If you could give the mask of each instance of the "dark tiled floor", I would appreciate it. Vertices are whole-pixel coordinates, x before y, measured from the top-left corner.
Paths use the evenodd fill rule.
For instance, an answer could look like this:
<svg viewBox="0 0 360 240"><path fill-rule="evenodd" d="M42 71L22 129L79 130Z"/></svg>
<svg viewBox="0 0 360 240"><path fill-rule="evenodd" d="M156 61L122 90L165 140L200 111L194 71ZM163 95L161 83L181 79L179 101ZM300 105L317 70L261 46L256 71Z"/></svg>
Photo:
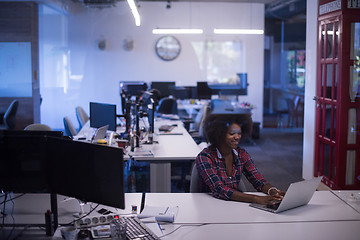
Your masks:
<svg viewBox="0 0 360 240"><path fill-rule="evenodd" d="M302 129L292 128L266 128L261 129L260 138L255 140L256 145L250 146L243 146L250 154L257 167L267 180L273 185L281 189L286 190L290 183L302 180L302 169L303 133ZM250 184L246 183L247 188L249 191L254 190Z"/></svg>

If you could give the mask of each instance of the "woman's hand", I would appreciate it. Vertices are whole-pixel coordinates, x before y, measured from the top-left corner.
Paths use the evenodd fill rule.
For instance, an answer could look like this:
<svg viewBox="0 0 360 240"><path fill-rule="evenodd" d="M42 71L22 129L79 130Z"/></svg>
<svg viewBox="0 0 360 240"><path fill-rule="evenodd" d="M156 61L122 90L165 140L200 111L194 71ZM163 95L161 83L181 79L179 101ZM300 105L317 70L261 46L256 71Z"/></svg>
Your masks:
<svg viewBox="0 0 360 240"><path fill-rule="evenodd" d="M265 205L271 204L275 204L280 201L281 201L283 197L279 195L275 194L277 195L269 196L256 196L255 200L256 202L257 203Z"/></svg>

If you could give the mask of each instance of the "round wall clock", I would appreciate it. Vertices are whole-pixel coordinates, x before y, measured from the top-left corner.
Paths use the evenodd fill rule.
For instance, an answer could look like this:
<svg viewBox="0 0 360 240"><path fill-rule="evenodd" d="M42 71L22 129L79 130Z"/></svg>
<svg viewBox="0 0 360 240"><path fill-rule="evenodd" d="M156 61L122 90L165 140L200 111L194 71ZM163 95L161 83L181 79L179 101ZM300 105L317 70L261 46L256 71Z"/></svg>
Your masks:
<svg viewBox="0 0 360 240"><path fill-rule="evenodd" d="M172 36L165 36L160 38L159 38L156 43L155 48L156 53L162 60L169 61L173 60L179 56L181 50L181 46L179 40Z"/></svg>

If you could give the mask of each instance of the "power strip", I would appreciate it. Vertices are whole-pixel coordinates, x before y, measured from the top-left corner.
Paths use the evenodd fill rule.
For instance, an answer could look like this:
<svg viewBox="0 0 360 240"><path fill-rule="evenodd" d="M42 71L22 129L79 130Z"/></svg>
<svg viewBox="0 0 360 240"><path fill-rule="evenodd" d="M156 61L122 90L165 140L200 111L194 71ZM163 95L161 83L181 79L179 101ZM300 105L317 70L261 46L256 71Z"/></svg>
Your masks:
<svg viewBox="0 0 360 240"><path fill-rule="evenodd" d="M119 218L119 215L114 214L110 214L110 215L89 216L87 217L76 220L75 219L75 224L74 224L76 228L92 227L93 226L110 224L111 221L115 218Z"/></svg>

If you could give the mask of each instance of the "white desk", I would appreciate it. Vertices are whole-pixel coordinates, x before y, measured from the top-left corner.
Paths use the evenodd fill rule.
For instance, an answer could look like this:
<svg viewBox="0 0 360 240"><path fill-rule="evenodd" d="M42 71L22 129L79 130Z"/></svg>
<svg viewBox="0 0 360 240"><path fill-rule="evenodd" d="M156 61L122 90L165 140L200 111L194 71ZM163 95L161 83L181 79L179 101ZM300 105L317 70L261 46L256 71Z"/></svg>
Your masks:
<svg viewBox="0 0 360 240"><path fill-rule="evenodd" d="M250 207L248 203L244 203L231 201L226 201L214 198L210 194L196 193L191 194L183 193L174 193L170 194L158 193L150 193L146 195L146 204L152 205L169 206L179 206L179 212L174 223L184 224L215 223L237 223L241 224L248 223L261 223L290 222L343 221L351 221L355 220L360 221L360 214L350 207L344 202L329 191L316 191L308 205L293 209L280 213L276 214Z"/></svg>
<svg viewBox="0 0 360 240"><path fill-rule="evenodd" d="M45 213L50 207L50 194L25 194L25 195L6 203L6 208L5 213L7 214L4 220L4 228L0 228L0 239L14 239L15 235L17 240L36 240L40 239L44 240L46 239L63 240L60 236L54 235L54 237L46 236L44 227L40 228L39 226L45 224ZM73 214L78 214L81 210L78 200L57 194L58 215L59 225L66 225L75 220ZM132 205L136 205L140 210L141 202L141 193L127 193L125 196L125 209L119 209L103 205L99 205L94 211L84 218L90 218L101 215L96 211L103 208L111 211L112 213L121 215L124 214L128 215L131 214L131 209ZM89 203L84 206L85 213L89 213L90 207L94 208L99 204L95 203ZM0 203L1 210L3 210L3 205ZM11 233L13 237L9 237ZM17 197L19 194L15 194Z"/></svg>
<svg viewBox="0 0 360 240"><path fill-rule="evenodd" d="M353 191L343 190L339 191L341 190L337 191L333 191L334 194L340 198L349 205L356 210L356 211L360 213L360 192L359 190Z"/></svg>
<svg viewBox="0 0 360 240"><path fill-rule="evenodd" d="M10 201L6 203L6 209L5 213L8 214L4 220L4 224L12 224L14 223L19 225L30 224L45 224L45 219L44 215L47 210L50 209L50 194L26 194L14 200L14 203ZM61 195L57 195L58 215L59 225L67 224L74 220L73 214L78 214L81 210L79 200ZM106 208L115 213L122 214L127 214L131 213L131 205L137 205L140 210L141 197L141 193L129 193L125 195L125 208L124 210L106 206ZM91 207L95 207L97 203L89 203L84 205L85 214L89 212ZM90 216L97 215L97 212L93 212ZM97 209L97 210L104 206L100 205ZM0 205L2 210L4 205ZM21 194L15 194L15 197L19 195ZM14 211L11 210L14 205ZM11 214L14 218L12 220Z"/></svg>
<svg viewBox="0 0 360 240"><path fill-rule="evenodd" d="M150 161L150 192L171 192L171 162L182 161L193 161L201 150L193 139L185 129L181 121L174 121L157 118L155 122L155 133L153 138L156 143L150 144L140 144L140 148L135 148L134 153L130 152L128 148L124 157L125 161L130 159L129 154L137 161ZM173 133L179 133L182 135L160 135L159 130L159 126L168 124L170 125L175 124L179 125L172 130ZM154 156L143 156L141 153L137 154L137 152L145 152L150 150Z"/></svg>
<svg viewBox="0 0 360 240"><path fill-rule="evenodd" d="M174 223L164 225L165 230L163 234L169 234L163 238L165 239L272 239L276 240L283 239L359 239L360 233L360 214L353 209L331 192L327 191L316 192L308 205L276 214L249 207L249 203L244 203L215 199L211 195L198 193L191 194L177 193L168 194L154 193L150 193L146 195L146 204L152 205L179 206L179 211Z"/></svg>
<svg viewBox="0 0 360 240"><path fill-rule="evenodd" d="M162 239L184 239L188 240L203 239L242 239L247 240L268 239L272 240L293 239L303 240L308 239L335 239L358 240L360 235L360 213L359 213L330 191L317 191L308 205L276 214L249 207L247 203L227 201L216 199L205 193L146 193L146 204L158 206L179 206L179 211L174 223L162 224L164 235ZM48 195L40 194L30 194L15 200L14 219L19 223L44 223L44 213L49 206ZM73 219L72 214L79 211L77 200L63 201L63 197L59 195L58 200L60 223L67 223ZM126 209L122 210L104 207L122 215L130 212L131 205L141 206L141 193L127 193L125 197ZM38 230L39 234L32 238L26 238L32 234L30 229L25 231L20 239L47 239L44 230ZM160 236L161 232L156 224L149 223L149 227ZM11 216L6 216L5 222L12 221ZM95 211L92 215L98 215Z"/></svg>

